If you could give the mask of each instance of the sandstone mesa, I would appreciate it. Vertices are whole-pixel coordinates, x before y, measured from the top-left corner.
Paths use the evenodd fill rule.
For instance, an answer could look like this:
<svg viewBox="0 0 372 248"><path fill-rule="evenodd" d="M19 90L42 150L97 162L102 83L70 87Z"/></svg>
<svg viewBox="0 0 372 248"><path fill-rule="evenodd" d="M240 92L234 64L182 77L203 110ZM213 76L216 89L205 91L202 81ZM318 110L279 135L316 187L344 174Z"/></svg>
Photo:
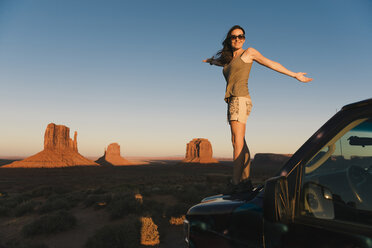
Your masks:
<svg viewBox="0 0 372 248"><path fill-rule="evenodd" d="M184 163L200 163L204 164L211 163L218 163L218 160L212 158L213 153L212 149L212 145L208 139L200 138L195 138L188 143L186 147L186 155L184 160L181 161Z"/></svg>
<svg viewBox="0 0 372 248"><path fill-rule="evenodd" d="M44 139L44 150L38 153L23 160L14 162L2 167L9 168L53 168L60 167L83 166L98 165L98 164L84 157L78 153L77 140L77 132L75 131L73 141L70 137L70 129L63 125L57 125L53 123L49 123L47 127L45 132Z"/></svg>
<svg viewBox="0 0 372 248"><path fill-rule="evenodd" d="M102 165L108 165L110 166L115 165L119 166L120 165L131 165L132 163L127 160L120 155L120 145L117 143L111 143L107 148L107 150L105 150L104 155L94 162L101 164Z"/></svg>

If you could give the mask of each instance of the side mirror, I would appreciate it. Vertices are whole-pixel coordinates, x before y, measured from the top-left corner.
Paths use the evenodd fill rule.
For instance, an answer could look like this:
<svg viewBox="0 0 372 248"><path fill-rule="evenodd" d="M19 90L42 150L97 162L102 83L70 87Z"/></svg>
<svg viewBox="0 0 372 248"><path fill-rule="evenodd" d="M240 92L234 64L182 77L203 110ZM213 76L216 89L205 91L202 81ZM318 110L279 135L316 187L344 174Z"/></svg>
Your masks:
<svg viewBox="0 0 372 248"><path fill-rule="evenodd" d="M313 182L308 182L303 185L303 194L304 210L307 215L313 216L319 219L334 219L334 211L333 196L331 191L327 188L323 186Z"/></svg>
<svg viewBox="0 0 372 248"><path fill-rule="evenodd" d="M287 178L283 176L279 177L275 177L270 179L265 182L265 190L263 203L264 209L264 218L270 222L285 221L291 217L291 209L288 192L288 185Z"/></svg>

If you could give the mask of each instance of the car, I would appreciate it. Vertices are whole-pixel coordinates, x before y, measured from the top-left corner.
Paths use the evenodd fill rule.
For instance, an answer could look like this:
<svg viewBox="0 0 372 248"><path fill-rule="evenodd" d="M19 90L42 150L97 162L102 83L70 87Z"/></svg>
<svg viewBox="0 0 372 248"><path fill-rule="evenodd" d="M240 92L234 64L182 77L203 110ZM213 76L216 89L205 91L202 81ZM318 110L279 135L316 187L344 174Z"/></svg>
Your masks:
<svg viewBox="0 0 372 248"><path fill-rule="evenodd" d="M284 165L277 175L266 180L264 184L242 193L211 196L204 199L198 204L193 206L188 210L184 224L186 245L191 248L250 247L372 247L372 98L347 105L339 111L305 142Z"/></svg>

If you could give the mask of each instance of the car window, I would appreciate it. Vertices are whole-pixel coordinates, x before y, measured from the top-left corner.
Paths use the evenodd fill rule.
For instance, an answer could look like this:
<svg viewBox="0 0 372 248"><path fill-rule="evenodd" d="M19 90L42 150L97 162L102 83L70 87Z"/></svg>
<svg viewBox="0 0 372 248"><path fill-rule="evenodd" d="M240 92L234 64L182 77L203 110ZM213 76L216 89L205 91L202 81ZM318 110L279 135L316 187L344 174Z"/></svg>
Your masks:
<svg viewBox="0 0 372 248"><path fill-rule="evenodd" d="M366 118L357 120L351 123L332 138L305 166L301 194L301 214L304 215L322 219L339 220L349 222L372 225L372 118Z"/></svg>

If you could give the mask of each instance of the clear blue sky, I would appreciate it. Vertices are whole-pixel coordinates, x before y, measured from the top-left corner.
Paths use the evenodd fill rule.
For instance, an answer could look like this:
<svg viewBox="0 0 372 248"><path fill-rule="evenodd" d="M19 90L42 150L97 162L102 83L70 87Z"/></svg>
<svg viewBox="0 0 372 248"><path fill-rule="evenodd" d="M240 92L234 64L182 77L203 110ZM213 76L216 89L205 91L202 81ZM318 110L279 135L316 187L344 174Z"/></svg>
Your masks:
<svg viewBox="0 0 372 248"><path fill-rule="evenodd" d="M187 1L143 1L45 0L25 1L0 0L0 157L31 155L42 150L44 132L48 123L63 124L78 132L78 145L81 155L101 157L104 147L113 142L119 142L123 156L162 156L183 155L190 140L199 136L211 140L215 156L228 157L232 155L229 126L226 121L226 106L224 99L225 82L220 68L200 62L219 50L224 36L231 26L238 24L246 29L246 48L252 46L269 58L296 72L303 71L315 79L307 85L254 63L252 68L249 87L254 106L247 124L246 138L252 152L292 153L331 116L345 104L372 97L371 73L372 69L372 2L368 0L323 0L301 1L297 0Z"/></svg>

